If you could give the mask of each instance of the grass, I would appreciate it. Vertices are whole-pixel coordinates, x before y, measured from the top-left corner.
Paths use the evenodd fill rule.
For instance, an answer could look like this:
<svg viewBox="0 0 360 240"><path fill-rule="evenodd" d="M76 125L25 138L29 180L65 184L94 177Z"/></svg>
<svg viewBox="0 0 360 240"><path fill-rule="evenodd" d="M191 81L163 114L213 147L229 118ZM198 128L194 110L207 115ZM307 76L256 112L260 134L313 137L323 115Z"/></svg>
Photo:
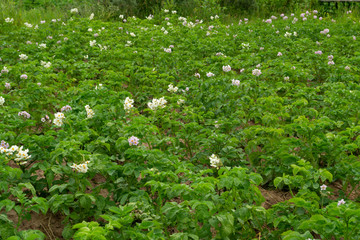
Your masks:
<svg viewBox="0 0 360 240"><path fill-rule="evenodd" d="M106 21L117 20L120 14L129 15L144 15L146 16L151 13L141 14L139 12L140 10L130 4L129 0L128 5L114 4L104 1L85 0L83 1L77 0L73 1L71 0L65 1L65 0L50 2L52 0L46 0L42 3L33 4L29 3L25 0L0 0L0 20L9 17L14 19L15 25L23 25L26 21L34 24L38 23L42 20L51 21L51 19L66 18L70 18L70 9L77 7L82 17L88 17L91 13L95 13L95 18ZM272 15L267 13L271 10L257 5L253 10L249 11L240 10L236 11L232 10L227 13L220 13L225 10L218 6L206 6L199 3L203 1L184 1L176 7L174 3L167 2L162 6L165 8L176 9L180 15L198 19L205 19L212 15L216 14L221 15L223 22L229 23L237 23L238 19L246 17L250 19L261 18L267 18ZM356 18L359 18L360 14L359 8L360 4L352 3L321 3L315 8L324 15L324 11L330 16L338 19L346 16L345 12L351 10ZM297 4L292 6L292 10L287 13L293 13L298 14L306 10L306 4ZM148 11L154 14L161 9L158 8L150 10L138 3L138 6L142 7L143 11Z"/></svg>

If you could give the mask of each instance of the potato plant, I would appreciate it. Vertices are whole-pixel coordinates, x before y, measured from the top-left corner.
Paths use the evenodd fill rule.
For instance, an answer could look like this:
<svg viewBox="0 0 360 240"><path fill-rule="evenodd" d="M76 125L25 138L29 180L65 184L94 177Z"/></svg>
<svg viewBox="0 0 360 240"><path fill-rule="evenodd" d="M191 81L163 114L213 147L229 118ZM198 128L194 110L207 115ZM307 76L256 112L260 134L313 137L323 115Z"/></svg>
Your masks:
<svg viewBox="0 0 360 240"><path fill-rule="evenodd" d="M191 19L179 16L173 8L143 19L120 15L117 21L105 22L92 15L86 18L79 17L79 9L72 9L69 17L16 24L12 18L0 19L0 141L0 239L45 239L47 233L39 229L20 229L22 221L31 220L32 214L58 214L64 217L62 239L287 239L360 239L359 181L360 177L359 76L359 21L349 13L346 18L336 19L321 15L315 10L297 14L284 14L266 19L244 19L228 25L218 16L210 16L206 19ZM291 198L265 208L263 192L276 190L291 193ZM9 211L15 211L18 220L9 219ZM342 186L336 192L334 182Z"/></svg>

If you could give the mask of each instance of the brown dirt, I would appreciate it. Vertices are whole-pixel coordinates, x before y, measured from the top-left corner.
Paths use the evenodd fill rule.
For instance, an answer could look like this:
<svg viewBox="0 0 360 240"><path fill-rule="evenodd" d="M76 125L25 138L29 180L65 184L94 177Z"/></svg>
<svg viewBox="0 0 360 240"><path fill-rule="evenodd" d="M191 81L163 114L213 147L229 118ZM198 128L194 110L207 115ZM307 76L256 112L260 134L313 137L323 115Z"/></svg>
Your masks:
<svg viewBox="0 0 360 240"><path fill-rule="evenodd" d="M337 181L330 184L329 183L329 187L333 189L332 195L329 196L329 198L333 200L337 200L338 199L343 187L343 183L341 181ZM355 190L352 192L351 193L352 188L350 184L349 184L347 188L346 194L347 198L353 201L360 197L360 186L358 185L356 190Z"/></svg>
<svg viewBox="0 0 360 240"><path fill-rule="evenodd" d="M65 226L62 222L64 220L64 216L63 216L59 214L54 214L50 212L49 212L45 215L38 213L33 212L32 214L31 212L31 220L24 220L21 224L19 228L19 230L39 230L43 232L47 237L48 240L64 239L62 236L62 232ZM14 222L16 225L18 221L18 216L14 210L12 210L7 213L8 218Z"/></svg>
<svg viewBox="0 0 360 240"><path fill-rule="evenodd" d="M285 192L278 190L268 190L261 187L259 187L260 190L263 196L266 200L262 205L265 209L269 209L272 205L291 199L292 197L290 193L291 192Z"/></svg>

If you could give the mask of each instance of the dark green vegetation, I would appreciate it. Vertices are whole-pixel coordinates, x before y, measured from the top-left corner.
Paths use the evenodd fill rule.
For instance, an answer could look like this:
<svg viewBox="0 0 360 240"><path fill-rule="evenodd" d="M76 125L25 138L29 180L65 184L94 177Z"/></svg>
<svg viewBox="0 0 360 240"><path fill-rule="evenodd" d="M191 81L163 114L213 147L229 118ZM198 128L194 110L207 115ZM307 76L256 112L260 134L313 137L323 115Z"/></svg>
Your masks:
<svg viewBox="0 0 360 240"><path fill-rule="evenodd" d="M47 233L42 229L20 231L21 222L35 212L43 215L56 213L64 217L62 234L65 239L331 239L360 239L360 218L359 195L360 163L359 159L360 137L359 115L360 105L359 67L360 53L359 21L350 13L336 20L313 13L291 16L273 18L272 23L257 20L226 25L214 15L199 21L182 18L171 9L167 13L163 10L151 19L140 19L127 16L111 22L79 17L75 10L59 20L31 21L26 26L17 19L0 19L0 73L0 100L0 140L3 140L0 157L0 235L2 239L43 239ZM289 193L290 199L263 208L266 193L276 189ZM156 109L148 102L165 97L166 103ZM125 98L134 99L126 106L134 105L129 112L124 109ZM15 212L18 217L15 223L8 218L9 212ZM130 145L131 136L139 138L139 144ZM75 170L75 164L82 164L83 168ZM64 111L67 104L72 109Z"/></svg>
<svg viewBox="0 0 360 240"><path fill-rule="evenodd" d="M341 16L348 10L352 10L354 16L359 14L360 2L321 2L318 0L0 0L0 18L6 18L8 14L15 18L16 24L31 20L35 21L40 21L40 19L48 19L69 16L69 10L77 6L80 16L85 17L89 16L91 13L95 13L97 19L108 20L117 20L119 15L134 16L144 18L150 14L155 15L161 12L161 9L176 9L179 16L186 16L194 18L203 19L207 18L212 15L221 15L223 20L227 22L233 22L235 18L252 17L269 17L274 14L288 13L292 12L299 13L304 9L317 9L322 16L333 15Z"/></svg>

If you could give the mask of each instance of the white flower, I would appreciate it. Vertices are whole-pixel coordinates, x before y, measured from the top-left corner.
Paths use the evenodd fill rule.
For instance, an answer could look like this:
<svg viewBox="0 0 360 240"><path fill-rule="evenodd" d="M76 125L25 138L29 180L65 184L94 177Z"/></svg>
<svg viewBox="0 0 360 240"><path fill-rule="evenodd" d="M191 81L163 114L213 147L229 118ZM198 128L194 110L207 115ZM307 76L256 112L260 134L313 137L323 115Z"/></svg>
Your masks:
<svg viewBox="0 0 360 240"><path fill-rule="evenodd" d="M28 58L28 56L24 54L20 54L20 56L19 54L20 60L27 60Z"/></svg>
<svg viewBox="0 0 360 240"><path fill-rule="evenodd" d="M288 81L289 80L289 76L287 76L283 78L285 79L283 80Z"/></svg>
<svg viewBox="0 0 360 240"><path fill-rule="evenodd" d="M88 55L86 55L85 54L84 59L88 59Z"/></svg>
<svg viewBox="0 0 360 240"><path fill-rule="evenodd" d="M232 79L232 85L237 86L241 85L240 84L240 81L238 80Z"/></svg>
<svg viewBox="0 0 360 240"><path fill-rule="evenodd" d="M211 72L209 72L207 73L206 74L207 77L212 77L216 75Z"/></svg>
<svg viewBox="0 0 360 240"><path fill-rule="evenodd" d="M170 10L164 9L164 13L168 13L169 11Z"/></svg>
<svg viewBox="0 0 360 240"><path fill-rule="evenodd" d="M195 27L195 24L193 22L189 22L187 25L187 27L191 28Z"/></svg>
<svg viewBox="0 0 360 240"><path fill-rule="evenodd" d="M122 19L124 18L124 15L119 15L119 18Z"/></svg>
<svg viewBox="0 0 360 240"><path fill-rule="evenodd" d="M325 191L327 187L325 184L324 184L320 186L321 191Z"/></svg>
<svg viewBox="0 0 360 240"><path fill-rule="evenodd" d="M339 206L342 205L346 203L343 198L342 200L341 198L340 202L339 200L337 205Z"/></svg>
<svg viewBox="0 0 360 240"><path fill-rule="evenodd" d="M131 41L127 41L127 44L126 42L125 47L129 47L133 44L132 43Z"/></svg>
<svg viewBox="0 0 360 240"><path fill-rule="evenodd" d="M12 153L18 150L20 148L18 146L14 145L12 146L8 149L11 153Z"/></svg>
<svg viewBox="0 0 360 240"><path fill-rule="evenodd" d="M124 111L125 109L128 113L133 107L134 100L129 98L128 96L125 100L124 105Z"/></svg>
<svg viewBox="0 0 360 240"><path fill-rule="evenodd" d="M53 123L57 126L61 127L63 124L63 120L65 119L65 115L61 112L56 112L58 113L54 114L55 118L53 121Z"/></svg>
<svg viewBox="0 0 360 240"><path fill-rule="evenodd" d="M45 67L43 68L47 68L51 67L51 62L44 62L43 66Z"/></svg>
<svg viewBox="0 0 360 240"><path fill-rule="evenodd" d="M78 9L76 8L74 8L69 11L72 13L78 13Z"/></svg>
<svg viewBox="0 0 360 240"><path fill-rule="evenodd" d="M176 14L177 12L178 11L174 10L173 9L172 14Z"/></svg>
<svg viewBox="0 0 360 240"><path fill-rule="evenodd" d="M29 151L28 149L24 150L23 151L23 147L19 147L21 148L17 149L18 153L14 156L17 157L13 160L18 161L24 161L30 158L31 156L32 155L28 155L28 151Z"/></svg>
<svg viewBox="0 0 360 240"><path fill-rule="evenodd" d="M152 110L157 110L159 108L164 108L166 103L167 103L167 102L164 97L163 97L159 99L155 99L155 98L151 101L153 102L148 102L148 107Z"/></svg>
<svg viewBox="0 0 360 240"><path fill-rule="evenodd" d="M164 51L168 53L171 53L172 52L171 48L164 48Z"/></svg>
<svg viewBox="0 0 360 240"><path fill-rule="evenodd" d="M33 25L29 23L26 22L24 23L26 27L31 28L33 27Z"/></svg>
<svg viewBox="0 0 360 240"><path fill-rule="evenodd" d="M130 36L135 37L137 36L132 32L130 32Z"/></svg>
<svg viewBox="0 0 360 240"><path fill-rule="evenodd" d="M47 47L45 43L40 43L42 44L39 44L38 48L46 48Z"/></svg>
<svg viewBox="0 0 360 240"><path fill-rule="evenodd" d="M95 86L95 90L98 90L99 88L99 90L103 88L103 84L99 84L98 86Z"/></svg>
<svg viewBox="0 0 360 240"><path fill-rule="evenodd" d="M88 31L91 32L94 30L92 28L88 28Z"/></svg>
<svg viewBox="0 0 360 240"><path fill-rule="evenodd" d="M5 21L7 23L11 23L15 20L12 18L6 18Z"/></svg>
<svg viewBox="0 0 360 240"><path fill-rule="evenodd" d="M178 105L180 105L184 103L186 101L183 99L179 99L177 102Z"/></svg>
<svg viewBox="0 0 360 240"><path fill-rule="evenodd" d="M95 114L93 110L91 109L89 105L86 105L85 107L87 114L87 118L93 118L93 117Z"/></svg>
<svg viewBox="0 0 360 240"><path fill-rule="evenodd" d="M168 34L168 31L164 30L166 31L162 32L166 35Z"/></svg>
<svg viewBox="0 0 360 240"><path fill-rule="evenodd" d="M250 44L248 43L242 43L241 45L243 49L247 48L248 50L250 48Z"/></svg>
<svg viewBox="0 0 360 240"><path fill-rule="evenodd" d="M92 40L92 42L90 39L90 46L92 47L96 45L96 40Z"/></svg>
<svg viewBox="0 0 360 240"><path fill-rule="evenodd" d="M214 154L212 154L210 158L209 156L210 162L210 166L212 167L219 168L222 164L220 159Z"/></svg>
<svg viewBox="0 0 360 240"><path fill-rule="evenodd" d="M289 37L293 34L288 32L287 32L283 35L286 37Z"/></svg>
<svg viewBox="0 0 360 240"><path fill-rule="evenodd" d="M62 119L58 118L55 118L53 121L53 122L56 126L60 126L59 127L63 125Z"/></svg>
<svg viewBox="0 0 360 240"><path fill-rule="evenodd" d="M98 44L98 45L100 49L100 51L107 50L107 46L103 46L100 44Z"/></svg>
<svg viewBox="0 0 360 240"><path fill-rule="evenodd" d="M5 102L5 100L1 95L0 99L0 103L1 107Z"/></svg>
<svg viewBox="0 0 360 240"><path fill-rule="evenodd" d="M178 87L174 87L171 83L169 86L168 84L168 90L169 92L173 92L174 93L178 91Z"/></svg>
<svg viewBox="0 0 360 240"><path fill-rule="evenodd" d="M228 72L232 70L231 69L230 65L226 65L228 66L223 66L222 68L224 72Z"/></svg>
<svg viewBox="0 0 360 240"><path fill-rule="evenodd" d="M350 70L350 68L351 67L347 66L346 65L345 70Z"/></svg>
<svg viewBox="0 0 360 240"><path fill-rule="evenodd" d="M65 119L65 115L61 112L58 112L54 114L55 118L64 119Z"/></svg>
<svg viewBox="0 0 360 240"><path fill-rule="evenodd" d="M254 69L252 72L253 75L255 76L259 76L263 73L260 72L262 71L258 69Z"/></svg>
<svg viewBox="0 0 360 240"><path fill-rule="evenodd" d="M195 73L194 76L198 78L200 78L200 73Z"/></svg>
<svg viewBox="0 0 360 240"><path fill-rule="evenodd" d="M94 13L92 13L89 18L89 20L92 20L94 17Z"/></svg>
<svg viewBox="0 0 360 240"><path fill-rule="evenodd" d="M81 164L76 164L74 162L72 166L69 166L74 169L78 172L82 173L86 173L88 170L88 165L90 162L91 161L87 161Z"/></svg>

